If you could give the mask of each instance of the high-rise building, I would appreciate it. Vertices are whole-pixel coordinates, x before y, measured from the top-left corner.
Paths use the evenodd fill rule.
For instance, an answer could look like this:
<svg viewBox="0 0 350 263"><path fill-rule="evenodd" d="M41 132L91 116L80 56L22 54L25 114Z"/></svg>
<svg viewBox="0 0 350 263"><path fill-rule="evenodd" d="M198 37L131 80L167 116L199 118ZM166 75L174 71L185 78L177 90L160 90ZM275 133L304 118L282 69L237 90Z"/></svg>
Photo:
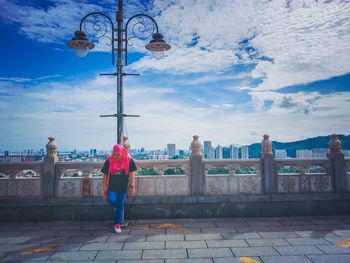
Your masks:
<svg viewBox="0 0 350 263"><path fill-rule="evenodd" d="M218 145L215 149L215 159L223 159L223 150L221 145Z"/></svg>
<svg viewBox="0 0 350 263"><path fill-rule="evenodd" d="M312 150L302 149L300 150L296 150L296 158L312 158Z"/></svg>
<svg viewBox="0 0 350 263"><path fill-rule="evenodd" d="M312 149L312 157L314 158L318 158L327 157L327 149L325 148L314 148L316 149Z"/></svg>
<svg viewBox="0 0 350 263"><path fill-rule="evenodd" d="M288 158L287 152L286 149L275 149L275 158Z"/></svg>
<svg viewBox="0 0 350 263"><path fill-rule="evenodd" d="M241 149L241 158L244 159L249 159L249 147L247 146L242 146Z"/></svg>
<svg viewBox="0 0 350 263"><path fill-rule="evenodd" d="M214 159L213 148L211 145L211 141L204 141L204 150L203 148L204 152L203 155L205 159Z"/></svg>
<svg viewBox="0 0 350 263"><path fill-rule="evenodd" d="M237 159L239 158L239 148L236 146L232 144L230 146L230 158Z"/></svg>
<svg viewBox="0 0 350 263"><path fill-rule="evenodd" d="M176 155L176 145L174 144L167 144L167 151L169 158L171 158Z"/></svg>

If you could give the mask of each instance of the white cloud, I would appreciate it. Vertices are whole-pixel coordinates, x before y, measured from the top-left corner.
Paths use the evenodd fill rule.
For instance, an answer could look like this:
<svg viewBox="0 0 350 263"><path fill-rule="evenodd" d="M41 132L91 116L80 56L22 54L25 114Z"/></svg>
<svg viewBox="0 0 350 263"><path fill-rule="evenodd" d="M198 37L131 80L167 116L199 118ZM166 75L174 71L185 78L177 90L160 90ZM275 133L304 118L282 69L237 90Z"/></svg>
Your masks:
<svg viewBox="0 0 350 263"><path fill-rule="evenodd" d="M236 65L256 64L256 68L250 73L253 78L264 78L263 82L257 86L256 90L274 90L284 87L332 77L348 73L350 69L350 2L341 0L327 1L302 0L282 1L263 1L259 0L245 1L234 0L218 1L175 0L171 1L156 0L145 5L138 1L130 0L125 3L125 18L130 17L133 13L144 12L154 14L160 30L172 47L167 56L160 60L152 59L144 49L145 41L136 41L131 49L148 55L130 66L140 71L151 70L180 74L205 72L209 75L223 72ZM114 1L103 1L98 5L93 2L67 0L56 2L50 2L47 8L32 6L9 0L0 0L2 8L0 15L3 20L18 23L21 31L29 37L38 41L65 44L77 28L80 20L87 12L105 10L113 17L116 6ZM105 46L106 39L101 39L94 51L109 51L110 47Z"/></svg>
<svg viewBox="0 0 350 263"><path fill-rule="evenodd" d="M154 0L155 9L163 12L157 18L166 37L173 47L166 58L159 60L145 58L135 63L133 67L139 70L165 70L172 73L214 72L221 71L238 64L248 64L255 63L256 67L251 73L253 78L264 78L263 82L257 86L256 90L273 90L292 85L306 83L348 73L350 69L350 3L346 1L259 1L203 1L179 0L167 5L160 0ZM196 42L196 46L190 44Z"/></svg>
<svg viewBox="0 0 350 263"><path fill-rule="evenodd" d="M285 141L296 140L303 136L308 137L333 133L350 133L349 127L343 124L349 122L349 108L350 94L345 92L323 95L316 92L307 94L301 93L295 93L282 94L275 92L255 92L251 95L263 103L269 100L273 102L270 109L254 112L240 112L240 105L234 105L230 102L224 103L219 103L200 108L191 102L186 102L177 96L179 91L169 87L163 86L152 87L141 83L127 83L125 91L125 101L124 112L128 114L140 114L141 118L126 118L126 126L132 147L144 147L148 149L163 148L169 142L175 142L179 148L187 149L192 139L192 135L198 134L201 141L212 140L214 145L219 144L226 145L232 143L247 144L261 141L261 134L270 133L272 139ZM0 86L0 123L6 124L0 129L1 143L0 148L40 148L45 146L48 136L56 136L59 149L64 150L76 148L81 149L97 148L108 150L116 140L116 118L100 118L99 114L115 114L115 78L97 77L88 81L77 82L73 80L66 83L48 81L32 87L23 87L21 83L13 84L9 86L4 85ZM283 105L283 97L291 98L286 105ZM310 107L309 113L305 115L304 106ZM5 98L1 94L8 94Z"/></svg>

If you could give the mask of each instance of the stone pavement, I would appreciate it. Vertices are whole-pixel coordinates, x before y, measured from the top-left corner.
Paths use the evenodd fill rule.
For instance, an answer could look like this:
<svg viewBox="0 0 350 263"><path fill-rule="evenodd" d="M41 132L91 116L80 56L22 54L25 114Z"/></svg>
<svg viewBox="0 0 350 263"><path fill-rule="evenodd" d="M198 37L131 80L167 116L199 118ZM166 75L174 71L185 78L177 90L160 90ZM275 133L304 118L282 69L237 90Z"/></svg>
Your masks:
<svg viewBox="0 0 350 263"><path fill-rule="evenodd" d="M121 262L170 263L203 262L222 263L226 262L263 263L309 263L313 262L322 263L350 263L350 216L324 216L322 217L288 217L250 218L172 219L140 220L130 221L129 227L123 230L122 234L116 234L112 232L112 221L90 222L86 221L22 222L0 223L0 262L41 262L45 261L66 262Z"/></svg>

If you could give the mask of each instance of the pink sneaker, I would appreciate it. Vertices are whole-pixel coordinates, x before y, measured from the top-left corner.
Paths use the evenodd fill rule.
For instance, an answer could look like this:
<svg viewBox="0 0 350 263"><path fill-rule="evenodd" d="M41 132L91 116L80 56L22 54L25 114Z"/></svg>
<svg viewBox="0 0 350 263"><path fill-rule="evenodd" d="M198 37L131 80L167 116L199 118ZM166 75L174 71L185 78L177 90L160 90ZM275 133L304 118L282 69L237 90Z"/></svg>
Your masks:
<svg viewBox="0 0 350 263"><path fill-rule="evenodd" d="M114 227L114 232L117 233L121 233L121 225L119 224L115 224Z"/></svg>

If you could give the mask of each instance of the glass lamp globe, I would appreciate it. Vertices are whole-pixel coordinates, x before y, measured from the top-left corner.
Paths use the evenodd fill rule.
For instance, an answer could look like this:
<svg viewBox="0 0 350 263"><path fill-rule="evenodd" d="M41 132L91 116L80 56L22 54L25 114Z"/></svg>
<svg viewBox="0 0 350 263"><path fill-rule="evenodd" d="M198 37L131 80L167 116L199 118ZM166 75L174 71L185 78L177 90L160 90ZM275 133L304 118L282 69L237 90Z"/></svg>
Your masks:
<svg viewBox="0 0 350 263"><path fill-rule="evenodd" d="M74 48L74 51L77 56L81 58L85 57L88 53L89 52L89 48L87 47L81 47L77 48Z"/></svg>
<svg viewBox="0 0 350 263"><path fill-rule="evenodd" d="M152 51L152 53L153 57L157 59L161 59L164 55L164 50L160 50L156 51Z"/></svg>

